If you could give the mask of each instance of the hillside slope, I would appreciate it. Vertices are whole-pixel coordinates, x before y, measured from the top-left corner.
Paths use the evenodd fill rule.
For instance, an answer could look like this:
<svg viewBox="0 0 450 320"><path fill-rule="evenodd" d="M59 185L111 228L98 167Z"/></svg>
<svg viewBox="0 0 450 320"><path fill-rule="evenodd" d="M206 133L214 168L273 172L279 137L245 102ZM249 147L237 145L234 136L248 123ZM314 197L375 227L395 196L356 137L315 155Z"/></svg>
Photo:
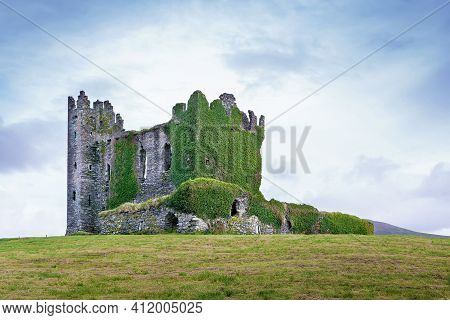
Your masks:
<svg viewBox="0 0 450 320"><path fill-rule="evenodd" d="M392 225L387 223L369 220L373 223L374 227L374 234L377 235L406 235L419 236L428 237L445 238L449 238L449 236L446 236L431 234L417 232L402 228Z"/></svg>
<svg viewBox="0 0 450 320"><path fill-rule="evenodd" d="M326 235L277 235L261 236L164 234L160 235L106 236L80 236L0 240L0 299L249 299L450 299L449 279L450 239L444 239L402 236Z"/></svg>

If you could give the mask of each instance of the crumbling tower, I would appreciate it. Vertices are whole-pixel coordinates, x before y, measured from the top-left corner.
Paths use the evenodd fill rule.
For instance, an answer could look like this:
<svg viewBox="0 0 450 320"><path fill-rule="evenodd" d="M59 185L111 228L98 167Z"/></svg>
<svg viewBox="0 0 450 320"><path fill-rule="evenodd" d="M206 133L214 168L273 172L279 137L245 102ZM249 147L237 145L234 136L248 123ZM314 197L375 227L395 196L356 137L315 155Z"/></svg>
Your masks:
<svg viewBox="0 0 450 320"><path fill-rule="evenodd" d="M89 100L84 91L81 91L76 102L72 97L68 97L68 141L67 186L67 235L78 231L97 232L97 213L105 208L108 189L108 183L110 176L111 164L104 161L107 152L111 153L111 146L113 139L123 131L123 121L119 114L115 115L112 106L108 101L102 102L97 100L91 109Z"/></svg>

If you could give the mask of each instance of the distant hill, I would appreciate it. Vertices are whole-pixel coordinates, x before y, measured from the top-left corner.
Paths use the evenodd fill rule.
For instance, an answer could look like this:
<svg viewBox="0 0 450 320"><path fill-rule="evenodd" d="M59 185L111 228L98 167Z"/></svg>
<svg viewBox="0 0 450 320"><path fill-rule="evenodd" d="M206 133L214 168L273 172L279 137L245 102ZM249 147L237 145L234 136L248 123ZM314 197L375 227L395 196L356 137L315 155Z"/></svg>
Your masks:
<svg viewBox="0 0 450 320"><path fill-rule="evenodd" d="M377 235L411 235L427 237L431 237L448 238L449 236L430 234L417 232L402 228L392 225L387 223L369 220L370 221L374 224L374 234Z"/></svg>

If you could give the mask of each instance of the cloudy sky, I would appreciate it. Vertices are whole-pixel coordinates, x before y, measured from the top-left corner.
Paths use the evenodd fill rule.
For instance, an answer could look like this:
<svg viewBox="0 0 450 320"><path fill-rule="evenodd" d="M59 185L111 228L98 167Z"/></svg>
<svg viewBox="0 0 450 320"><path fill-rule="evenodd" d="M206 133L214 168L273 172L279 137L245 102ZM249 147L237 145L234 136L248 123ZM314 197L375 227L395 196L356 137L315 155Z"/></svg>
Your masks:
<svg viewBox="0 0 450 320"><path fill-rule="evenodd" d="M109 99L124 119L126 129L138 129L167 121L169 115L69 49L3 4L5 3L167 111L177 102L185 102L193 91L200 89L211 101L224 92L234 93L241 109L251 109L266 116L268 134L263 151L265 162L262 190L266 197L294 202L299 200L325 210L346 212L416 230L450 235L450 45L450 5L430 17L310 98L278 118L282 112L437 8L447 1L354 1L204 1L94 1L50 1L0 0L0 168L0 237L64 235L66 220L66 139L67 97L85 89L91 101ZM311 172L305 174L298 161L281 172L276 172L286 158L291 164L292 143L297 144L306 126L312 127L302 150ZM286 140L281 139L280 130L285 130Z"/></svg>

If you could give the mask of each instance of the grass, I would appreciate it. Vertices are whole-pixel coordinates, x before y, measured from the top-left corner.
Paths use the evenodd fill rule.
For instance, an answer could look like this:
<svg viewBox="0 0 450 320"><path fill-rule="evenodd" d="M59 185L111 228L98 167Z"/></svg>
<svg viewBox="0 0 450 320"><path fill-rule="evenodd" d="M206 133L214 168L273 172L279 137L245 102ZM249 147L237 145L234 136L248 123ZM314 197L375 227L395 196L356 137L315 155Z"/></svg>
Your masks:
<svg viewBox="0 0 450 320"><path fill-rule="evenodd" d="M83 236L11 239L0 240L0 299L450 299L450 239L397 236L325 235L280 235L258 236L220 235L186 235L169 234L149 236Z"/></svg>

